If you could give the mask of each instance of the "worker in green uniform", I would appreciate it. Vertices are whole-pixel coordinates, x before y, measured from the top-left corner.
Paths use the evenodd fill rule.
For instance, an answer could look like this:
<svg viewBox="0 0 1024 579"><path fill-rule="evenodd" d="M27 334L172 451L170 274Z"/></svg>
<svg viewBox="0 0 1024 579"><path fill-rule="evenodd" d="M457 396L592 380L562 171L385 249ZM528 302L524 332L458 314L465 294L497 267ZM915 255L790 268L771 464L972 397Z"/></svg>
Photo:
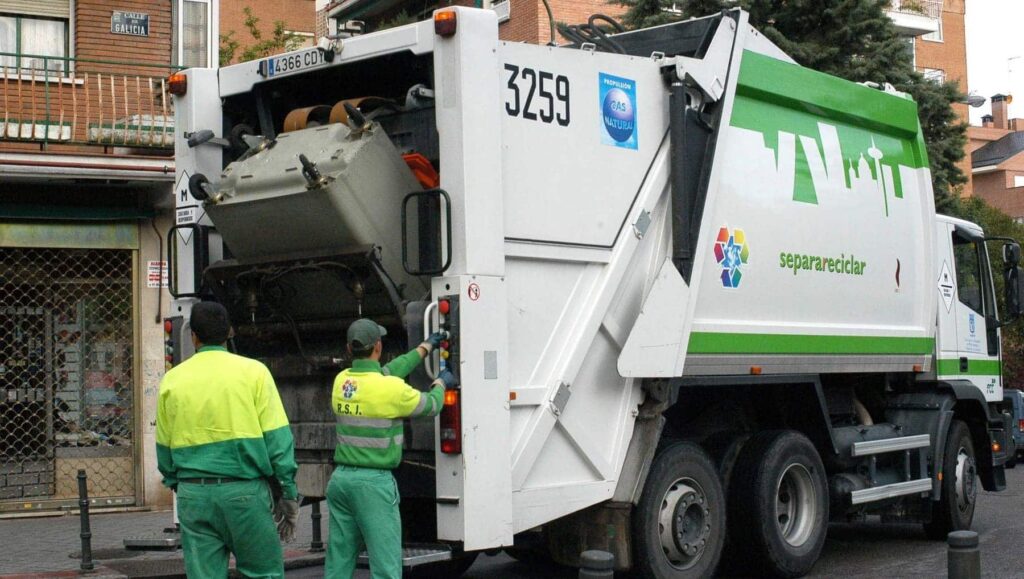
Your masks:
<svg viewBox="0 0 1024 579"><path fill-rule="evenodd" d="M227 578L229 554L235 554L237 571L250 578L284 578L283 559L279 538L289 540L293 535L298 512L293 436L273 378L265 364L227 352L225 345L231 331L228 313L219 303L196 303L190 315L191 337L197 353L165 374L160 386L156 426L158 468L165 484L176 491L186 573L192 579ZM268 479L276 479L282 490L282 498L273 506Z"/></svg>
<svg viewBox="0 0 1024 579"><path fill-rule="evenodd" d="M439 375L430 392L421 392L404 382L400 375L406 375L414 368L413 357L422 358L441 343L442 336L438 333L409 353L383 369L379 363L385 329L369 319L359 319L350 326L347 333L348 348L353 358L352 367L340 373L335 379L332 394L332 408L337 416L337 445L334 459L337 466L329 482L326 495L330 512L330 531L325 570L325 576L334 579L350 579L354 571L358 554L365 544L369 557L372 579L400 579L402 572L401 552L402 538L397 485L391 471L401 463L403 443L403 419L408 417L435 416L442 410L445 389L458 385L454 375L446 370Z"/></svg>

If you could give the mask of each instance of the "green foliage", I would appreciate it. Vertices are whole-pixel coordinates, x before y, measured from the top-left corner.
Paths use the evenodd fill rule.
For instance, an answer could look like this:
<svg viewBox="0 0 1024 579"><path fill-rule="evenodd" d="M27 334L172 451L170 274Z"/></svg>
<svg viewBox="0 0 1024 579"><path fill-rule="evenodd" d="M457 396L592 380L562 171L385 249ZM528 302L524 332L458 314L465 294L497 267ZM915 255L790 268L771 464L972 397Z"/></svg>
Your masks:
<svg viewBox="0 0 1024 579"><path fill-rule="evenodd" d="M374 31L384 30L417 22L418 21L416 17L409 14L407 11L403 10L389 19L381 22L374 29Z"/></svg>
<svg viewBox="0 0 1024 579"><path fill-rule="evenodd" d="M245 62L296 49L302 44L302 37L286 31L286 22L276 20L271 34L267 39L259 28L260 19L254 15L250 6L243 9L245 16L244 25L248 34L254 42L242 48L241 42L235 37L235 31L230 31L220 36L220 51L219 62L221 67L236 62L236 54L239 56L237 62ZM237 54L241 47L241 55Z"/></svg>
<svg viewBox="0 0 1024 579"><path fill-rule="evenodd" d="M963 158L966 141L966 125L960 121L950 105L964 98L955 82L941 84L926 80L914 68L907 38L900 36L885 11L889 4L887 0L663 0L611 0L629 8L623 21L632 27L643 27L679 19L712 14L724 9L740 7L749 11L752 24L801 65L856 82L872 81L879 84L890 83L899 90L910 93L917 102L924 136L929 156L937 200L941 207L966 179L956 164ZM671 14L665 10L674 4L682 14Z"/></svg>

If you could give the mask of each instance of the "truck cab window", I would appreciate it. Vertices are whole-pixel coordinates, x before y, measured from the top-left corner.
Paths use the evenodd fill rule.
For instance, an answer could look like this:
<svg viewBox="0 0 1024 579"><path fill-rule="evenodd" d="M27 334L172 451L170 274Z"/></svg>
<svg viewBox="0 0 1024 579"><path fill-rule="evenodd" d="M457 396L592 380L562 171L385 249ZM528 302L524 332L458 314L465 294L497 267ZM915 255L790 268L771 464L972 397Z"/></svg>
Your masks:
<svg viewBox="0 0 1024 579"><path fill-rule="evenodd" d="M984 313L984 307L981 271L977 245L954 232L953 240L957 290L958 299L977 313Z"/></svg>

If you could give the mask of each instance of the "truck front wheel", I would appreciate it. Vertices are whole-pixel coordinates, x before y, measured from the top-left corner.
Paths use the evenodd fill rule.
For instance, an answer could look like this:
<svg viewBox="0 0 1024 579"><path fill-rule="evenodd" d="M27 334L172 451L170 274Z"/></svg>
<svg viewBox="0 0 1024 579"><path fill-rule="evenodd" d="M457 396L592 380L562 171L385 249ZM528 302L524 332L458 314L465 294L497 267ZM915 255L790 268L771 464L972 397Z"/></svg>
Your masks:
<svg viewBox="0 0 1024 579"><path fill-rule="evenodd" d="M825 471L819 455L813 444L800 432L782 430L758 433L746 444L738 457L730 486L730 538L737 547L754 553L757 567L742 570L753 574L783 577L799 577L810 571L819 556L826 537L829 506Z"/></svg>
<svg viewBox="0 0 1024 579"><path fill-rule="evenodd" d="M972 523L976 504L977 486L977 471L973 441L967 424L959 420L954 420L950 426L939 472L941 493L939 502L932 502L932 520L923 526L929 538L937 540L945 540L949 532L969 529Z"/></svg>
<svg viewBox="0 0 1024 579"><path fill-rule="evenodd" d="M659 451L647 479L633 518L633 536L636 567L642 577L649 579L675 579L709 577L714 573L720 558L725 537L725 503L723 489L712 461L700 447L690 442L675 442Z"/></svg>

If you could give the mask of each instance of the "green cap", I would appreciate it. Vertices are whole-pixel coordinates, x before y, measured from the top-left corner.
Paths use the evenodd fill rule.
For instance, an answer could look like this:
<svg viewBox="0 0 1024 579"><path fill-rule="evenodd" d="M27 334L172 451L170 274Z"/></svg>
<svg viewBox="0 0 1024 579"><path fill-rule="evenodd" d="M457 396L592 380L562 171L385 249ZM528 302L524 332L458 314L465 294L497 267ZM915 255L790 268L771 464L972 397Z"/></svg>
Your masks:
<svg viewBox="0 0 1024 579"><path fill-rule="evenodd" d="M388 333L386 329L370 319L364 318L352 323L349 327L347 333L347 341L353 348L362 349L372 346Z"/></svg>

